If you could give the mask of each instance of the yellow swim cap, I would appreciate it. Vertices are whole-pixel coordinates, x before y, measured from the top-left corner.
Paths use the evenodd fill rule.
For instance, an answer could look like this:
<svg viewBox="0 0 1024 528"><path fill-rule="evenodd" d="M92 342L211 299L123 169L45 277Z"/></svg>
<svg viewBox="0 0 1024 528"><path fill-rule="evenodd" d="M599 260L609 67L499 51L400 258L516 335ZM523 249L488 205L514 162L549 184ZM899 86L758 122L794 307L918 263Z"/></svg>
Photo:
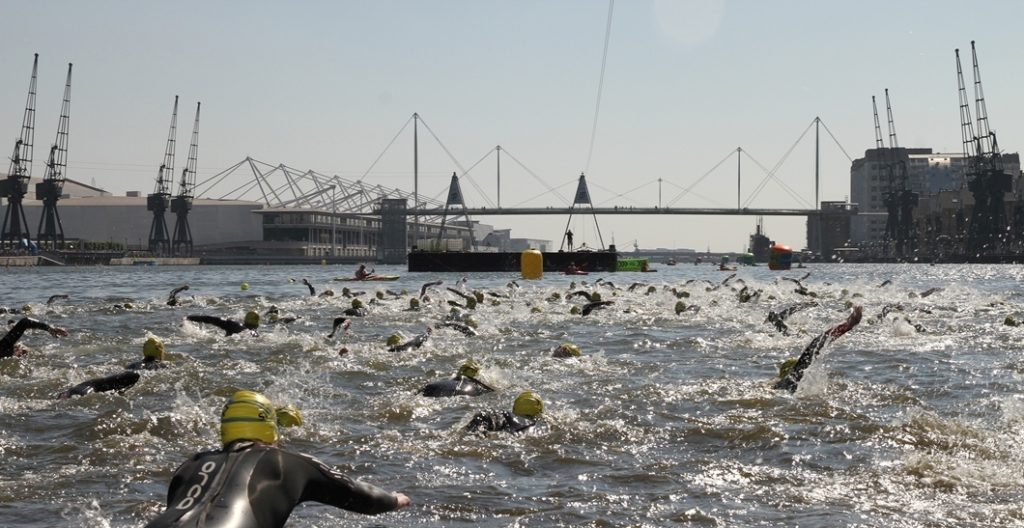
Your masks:
<svg viewBox="0 0 1024 528"><path fill-rule="evenodd" d="M464 362L462 366L458 370L458 375L468 377L476 377L479 373L481 366L477 360L470 358Z"/></svg>
<svg viewBox="0 0 1024 528"><path fill-rule="evenodd" d="M279 439L277 425L277 418L275 410L270 400L261 394L251 391L244 390L235 392L223 408L221 420L221 433L222 443L226 445L238 440L246 440L273 443Z"/></svg>
<svg viewBox="0 0 1024 528"><path fill-rule="evenodd" d="M260 321L260 315L255 311L250 311L245 314L244 320L244 326L251 328L259 327Z"/></svg>
<svg viewBox="0 0 1024 528"><path fill-rule="evenodd" d="M391 334L387 339L386 344L389 346L395 346L400 344L403 340L403 336L399 333Z"/></svg>
<svg viewBox="0 0 1024 528"><path fill-rule="evenodd" d="M798 358L790 358L778 364L779 378L782 379L786 378L790 373L798 361Z"/></svg>
<svg viewBox="0 0 1024 528"><path fill-rule="evenodd" d="M570 314L574 315L578 315L582 312L580 308L581 307L573 305L570 310Z"/></svg>
<svg viewBox="0 0 1024 528"><path fill-rule="evenodd" d="M600 301L602 300L601 296L599 292L595 292L591 294L591 302L595 302Z"/></svg>
<svg viewBox="0 0 1024 528"><path fill-rule="evenodd" d="M249 286L247 282L242 282L240 286L241 291L245 291L249 289Z"/></svg>
<svg viewBox="0 0 1024 528"><path fill-rule="evenodd" d="M376 290L375 296L377 299L382 300L384 299L384 292L383 292L379 290L377 292Z"/></svg>
<svg viewBox="0 0 1024 528"><path fill-rule="evenodd" d="M681 301L677 301L675 304L674 310L677 315L683 312L687 309L687 306L685 302Z"/></svg>
<svg viewBox="0 0 1024 528"><path fill-rule="evenodd" d="M531 391L525 391L518 396L514 402L513 407L513 413L523 416L531 417L535 417L543 413L544 407L543 402L538 395Z"/></svg>
<svg viewBox="0 0 1024 528"><path fill-rule="evenodd" d="M419 309L420 305L420 303L419 299L415 298L410 298L409 305L410 309Z"/></svg>
<svg viewBox="0 0 1024 528"><path fill-rule="evenodd" d="M357 309L362 308L364 307L363 303L360 299L356 298L358 299L353 299L351 304L352 308Z"/></svg>
<svg viewBox="0 0 1024 528"><path fill-rule="evenodd" d="M22 308L22 312L27 313L32 313L33 310L31 305L27 304L24 304Z"/></svg>
<svg viewBox="0 0 1024 528"><path fill-rule="evenodd" d="M279 407L275 410L277 419L277 424L281 427L298 427L304 425L304 420L301 411L292 405L281 407Z"/></svg>
<svg viewBox="0 0 1024 528"><path fill-rule="evenodd" d="M154 337L150 337L145 341L143 348L144 357L159 360L164 360L164 345L161 340Z"/></svg>
<svg viewBox="0 0 1024 528"><path fill-rule="evenodd" d="M577 357L581 356L581 351L580 347L574 344L570 343L564 343L553 351L553 357Z"/></svg>

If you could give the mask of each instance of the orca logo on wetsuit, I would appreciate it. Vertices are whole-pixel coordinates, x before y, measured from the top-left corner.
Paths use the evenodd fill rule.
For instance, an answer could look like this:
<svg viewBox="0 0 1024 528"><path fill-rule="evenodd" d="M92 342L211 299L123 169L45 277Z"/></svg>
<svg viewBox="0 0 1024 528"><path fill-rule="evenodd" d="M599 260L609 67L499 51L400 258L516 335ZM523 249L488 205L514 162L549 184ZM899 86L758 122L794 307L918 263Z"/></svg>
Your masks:
<svg viewBox="0 0 1024 528"><path fill-rule="evenodd" d="M216 461L208 461L202 465L199 475L202 478L200 482L191 486L186 493L186 497L179 502L176 508L180 510L189 510L194 504L196 499L200 497L204 491L204 487L209 479L211 473L218 468Z"/></svg>

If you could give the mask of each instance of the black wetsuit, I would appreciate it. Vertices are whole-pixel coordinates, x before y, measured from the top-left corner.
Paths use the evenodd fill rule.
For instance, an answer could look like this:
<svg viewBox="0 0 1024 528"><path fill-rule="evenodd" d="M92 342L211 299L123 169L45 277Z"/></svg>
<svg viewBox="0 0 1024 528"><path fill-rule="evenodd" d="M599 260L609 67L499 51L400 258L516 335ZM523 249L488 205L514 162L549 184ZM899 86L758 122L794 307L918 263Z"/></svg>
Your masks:
<svg viewBox="0 0 1024 528"><path fill-rule="evenodd" d="M5 358L14 355L14 348L16 343L28 329L34 329L50 331L51 326L46 323L26 317L24 317L17 322L0 341L0 358Z"/></svg>
<svg viewBox="0 0 1024 528"><path fill-rule="evenodd" d="M126 369L133 370L156 370L168 367L169 365L160 360L153 358L145 358L145 359L131 363L125 366Z"/></svg>
<svg viewBox="0 0 1024 528"><path fill-rule="evenodd" d="M354 480L330 468L310 456L288 452L272 446L244 441L231 443L222 450L201 452L179 467L169 486L166 512L147 524L146 528L188 527L225 528L280 527L284 525L294 507L301 502L314 501L359 513L373 515L397 509L398 501L394 495L375 486Z"/></svg>
<svg viewBox="0 0 1024 528"><path fill-rule="evenodd" d="M192 322L209 324L213 325L225 331L225 335L228 336L243 332L248 329L256 334L256 327L249 327L236 321L221 318L213 316L201 315L190 315L185 318Z"/></svg>
<svg viewBox="0 0 1024 528"><path fill-rule="evenodd" d="M809 367L820 352L828 343L844 334L853 328L861 321L862 315L861 308L857 307L847 320L833 327L816 337L808 344L787 376L776 383L773 388L778 389L784 389L794 393L797 389L799 383L803 376L803 372Z"/></svg>
<svg viewBox="0 0 1024 528"><path fill-rule="evenodd" d="M428 384L418 391L424 396L429 397L448 397L464 395L467 396L479 396L493 391L492 388L472 377L457 375L450 379L436 381Z"/></svg>
<svg viewBox="0 0 1024 528"><path fill-rule="evenodd" d="M495 431L517 433L523 432L533 427L537 424L536 420L515 414L509 411L487 410L489 411L481 411L474 415L465 428L466 432L484 432Z"/></svg>
<svg viewBox="0 0 1024 528"><path fill-rule="evenodd" d="M139 381L140 376L137 372L129 371L123 371L123 372L105 377L88 380L77 385L57 395L59 399L67 399L73 396L83 396L87 394L96 392L123 391L131 387Z"/></svg>
<svg viewBox="0 0 1024 528"><path fill-rule="evenodd" d="M177 295L181 292L190 289L188 285L183 286L175 289L170 292L169 297L166 304L170 306L174 306L178 305L179 301L178 302Z"/></svg>
<svg viewBox="0 0 1024 528"><path fill-rule="evenodd" d="M418 335L407 342L391 346L387 350L392 352L403 351L410 349L417 349L420 347L429 339L431 333L429 330L426 332Z"/></svg>
<svg viewBox="0 0 1024 528"><path fill-rule="evenodd" d="M366 316L368 312L366 308L362 307L359 308L351 307L343 311L346 316L353 317L362 317Z"/></svg>

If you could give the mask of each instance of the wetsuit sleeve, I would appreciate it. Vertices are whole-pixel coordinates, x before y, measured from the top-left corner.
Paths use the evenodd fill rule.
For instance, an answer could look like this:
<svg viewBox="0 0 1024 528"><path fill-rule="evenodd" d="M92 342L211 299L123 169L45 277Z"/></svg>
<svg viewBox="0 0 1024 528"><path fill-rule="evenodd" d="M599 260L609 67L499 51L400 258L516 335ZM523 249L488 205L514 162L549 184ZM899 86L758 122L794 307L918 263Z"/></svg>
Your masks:
<svg viewBox="0 0 1024 528"><path fill-rule="evenodd" d="M0 358L10 357L14 351L14 346L28 329L50 330L50 325L40 321L25 317L18 321L15 325L0 341Z"/></svg>
<svg viewBox="0 0 1024 528"><path fill-rule="evenodd" d="M284 473L289 478L294 478L301 474L307 481L299 502L314 501L359 513L373 515L398 509L398 500L392 493L373 485L355 480L341 473L310 456L290 453L283 453L286 455Z"/></svg>
<svg viewBox="0 0 1024 528"><path fill-rule="evenodd" d="M225 319L213 316L201 315L190 315L186 317L186 319L193 322L213 325L225 331L226 335L230 335L242 332L245 328L245 326L235 321Z"/></svg>

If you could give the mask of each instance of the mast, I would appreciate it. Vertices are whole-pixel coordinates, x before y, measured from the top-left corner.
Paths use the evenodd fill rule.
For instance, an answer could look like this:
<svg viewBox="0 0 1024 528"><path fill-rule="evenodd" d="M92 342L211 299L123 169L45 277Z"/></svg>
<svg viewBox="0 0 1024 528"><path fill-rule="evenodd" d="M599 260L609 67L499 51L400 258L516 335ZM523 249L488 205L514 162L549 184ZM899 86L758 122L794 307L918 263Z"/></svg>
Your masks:
<svg viewBox="0 0 1024 528"><path fill-rule="evenodd" d="M170 251L170 244L167 226L164 215L169 205L170 197L170 189L173 179L173 165L175 156L176 128L178 101L178 96L175 96L174 104L165 152L164 161L159 167L154 192L147 197L147 210L154 212L148 242L149 251L158 255L167 255Z"/></svg>
<svg viewBox="0 0 1024 528"><path fill-rule="evenodd" d="M192 256L193 240L188 218L188 214L193 204L193 194L195 185L197 161L198 128L199 124L201 103L197 103L197 108L186 167L183 169L180 181L178 195L170 202L171 210L176 216L172 248L172 254L182 256Z"/></svg>
<svg viewBox="0 0 1024 528"><path fill-rule="evenodd" d="M16 248L22 245L22 241L31 243L28 231L28 225L22 205L22 201L28 190L28 183L31 176L31 172L34 138L34 130L38 60L38 54L35 54L27 99L20 136L16 141L7 178L0 182L0 196L9 199L0 234L0 247Z"/></svg>
<svg viewBox="0 0 1024 528"><path fill-rule="evenodd" d="M64 184L66 180L67 158L67 150L69 130L70 96L73 64L69 63L65 88L57 132L55 143L51 147L46 165L46 173L43 181L36 184L36 198L42 201L43 207L37 231L37 238L40 244L48 244L51 249L56 250L64 245L64 232L57 206L57 202L61 197Z"/></svg>

